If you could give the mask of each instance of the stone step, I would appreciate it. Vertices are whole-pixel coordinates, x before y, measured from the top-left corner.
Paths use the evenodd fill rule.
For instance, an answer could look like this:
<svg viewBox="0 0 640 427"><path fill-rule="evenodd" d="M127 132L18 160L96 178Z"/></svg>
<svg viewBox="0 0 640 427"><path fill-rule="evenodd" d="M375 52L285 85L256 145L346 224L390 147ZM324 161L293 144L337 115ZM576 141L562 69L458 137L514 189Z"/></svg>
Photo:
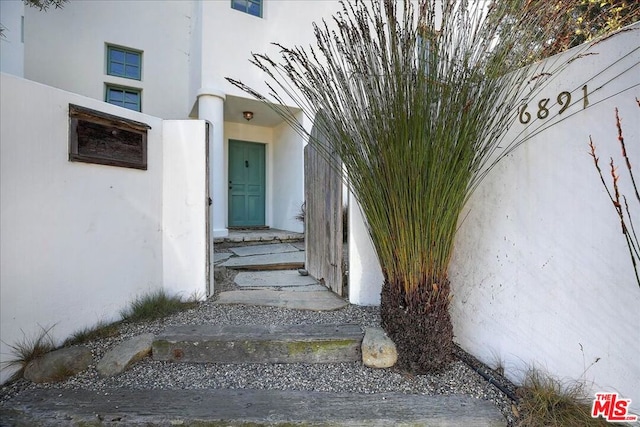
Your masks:
<svg viewBox="0 0 640 427"><path fill-rule="evenodd" d="M430 396L396 393L372 394L241 389L237 390L206 389L202 390L132 390L114 389L97 391L83 390L38 389L20 394L10 411L0 408L1 419L11 425L114 425L142 426L197 425L243 426L408 426L476 426L480 427L507 426L506 420L491 402L460 395L446 395Z"/></svg>
<svg viewBox="0 0 640 427"><path fill-rule="evenodd" d="M304 267L305 257L304 251L299 251L295 252L274 253L233 257L220 264L220 266L239 270L293 270Z"/></svg>
<svg viewBox="0 0 640 427"><path fill-rule="evenodd" d="M234 304L268 306L300 310L321 311L332 311L341 309L347 306L348 302L325 288L322 290L311 290L307 291L293 290L271 290L267 289L245 290L237 290L221 292L216 300L215 304Z"/></svg>
<svg viewBox="0 0 640 427"><path fill-rule="evenodd" d="M361 361L361 346L364 333L358 324L341 324L339 325L273 325L269 326L257 325L195 325L170 327L155 338L152 347L152 355L155 360L181 362L214 363L331 363Z"/></svg>

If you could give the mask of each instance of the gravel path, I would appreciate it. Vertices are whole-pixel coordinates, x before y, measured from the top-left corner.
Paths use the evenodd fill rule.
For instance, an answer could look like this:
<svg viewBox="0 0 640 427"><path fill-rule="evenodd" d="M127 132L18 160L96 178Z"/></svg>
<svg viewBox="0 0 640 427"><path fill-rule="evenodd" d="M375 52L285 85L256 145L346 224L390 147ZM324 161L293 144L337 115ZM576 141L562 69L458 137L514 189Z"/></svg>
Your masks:
<svg viewBox="0 0 640 427"><path fill-rule="evenodd" d="M5 405L10 398L25 391L40 388L100 390L108 388L151 389L171 389L238 388L368 393L391 392L426 394L464 394L494 402L508 420L510 425L515 425L511 400L461 360L457 360L448 371L435 375L425 375L413 376L394 369L377 370L365 367L360 363L343 363L327 365L289 364L249 364L245 365L177 363L161 362L146 358L121 375L109 378L99 378L94 364L86 371L64 382L53 384L31 384L22 380L3 386L0 392L0 405ZM379 311L377 307L362 307L350 305L344 309L333 312L313 312L269 307L216 305L215 296L193 308L158 321L121 325L119 337L93 341L86 344L92 350L95 362L99 360L107 350L125 339L144 333L160 333L168 325L195 324L237 325L268 324L356 323L364 327L380 325ZM225 284L218 291L233 288L233 274L229 274ZM479 364L462 351L458 356L475 366ZM509 388L508 382L500 381Z"/></svg>

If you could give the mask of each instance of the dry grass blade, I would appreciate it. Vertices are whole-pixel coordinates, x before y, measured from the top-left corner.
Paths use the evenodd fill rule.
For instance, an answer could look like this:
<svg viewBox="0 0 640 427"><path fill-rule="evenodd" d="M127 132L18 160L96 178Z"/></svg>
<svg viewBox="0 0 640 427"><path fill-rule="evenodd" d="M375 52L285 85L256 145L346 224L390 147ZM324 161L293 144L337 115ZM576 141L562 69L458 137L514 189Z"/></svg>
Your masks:
<svg viewBox="0 0 640 427"><path fill-rule="evenodd" d="M194 307L197 303L193 301L182 302L180 298L176 296L168 296L164 290L159 290L136 298L127 309L122 310L121 313L123 320L133 322L159 319L184 310Z"/></svg>
<svg viewBox="0 0 640 427"><path fill-rule="evenodd" d="M25 368L30 362L43 356L56 348L55 342L49 333L55 325L48 328L41 327L40 332L33 336L27 336L23 331L23 338L17 342L12 344L5 343L10 349L12 358L3 363L3 368L17 368L17 371L10 377L9 381L14 381L23 377Z"/></svg>
<svg viewBox="0 0 640 427"><path fill-rule="evenodd" d="M611 181L611 187L607 184L602 171L599 165L599 159L596 155L596 148L590 136L589 140L590 154L593 160L601 182L615 210L621 226L622 233L627 244L637 284L640 286L640 273L637 266L640 262L640 240L636 231L629 205L626 197L620 193L619 182L620 178L612 156L609 163ZM624 139L621 123L621 119L617 107L615 113L617 133L617 138L620 144L623 160L626 166L632 187L640 208L640 197L627 151ZM639 108L640 106L640 101L636 98Z"/></svg>
<svg viewBox="0 0 640 427"><path fill-rule="evenodd" d="M518 392L520 396L518 411L520 417L517 424L520 427L586 427L609 426L613 425L600 418L592 418L591 413L591 400L586 394L584 382L577 381L570 383L564 383L536 369L532 369L527 372L523 385Z"/></svg>
<svg viewBox="0 0 640 427"><path fill-rule="evenodd" d="M118 327L119 323L111 323L99 322L98 324L92 327L87 327L76 332L62 344L65 346L71 346L85 343L91 341L118 336L119 332Z"/></svg>

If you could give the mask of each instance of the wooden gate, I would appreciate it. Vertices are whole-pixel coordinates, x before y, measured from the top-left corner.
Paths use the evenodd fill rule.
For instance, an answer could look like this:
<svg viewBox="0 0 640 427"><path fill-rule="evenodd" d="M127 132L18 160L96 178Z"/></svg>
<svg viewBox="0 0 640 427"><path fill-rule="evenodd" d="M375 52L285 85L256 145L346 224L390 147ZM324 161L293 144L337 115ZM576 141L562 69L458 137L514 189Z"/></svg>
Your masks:
<svg viewBox="0 0 640 427"><path fill-rule="evenodd" d="M343 296L343 226L342 183L340 168L332 167L327 158L309 143L304 150L305 194L305 238L306 268L309 273L338 295ZM327 141L317 130L315 126L312 130L312 138L320 144L328 145Z"/></svg>

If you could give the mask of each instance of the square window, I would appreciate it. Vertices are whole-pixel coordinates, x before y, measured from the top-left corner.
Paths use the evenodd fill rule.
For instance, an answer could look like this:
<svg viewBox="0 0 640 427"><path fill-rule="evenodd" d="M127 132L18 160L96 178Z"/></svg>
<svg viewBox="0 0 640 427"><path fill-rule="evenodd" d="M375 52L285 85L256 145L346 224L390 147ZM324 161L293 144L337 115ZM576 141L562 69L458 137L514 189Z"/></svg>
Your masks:
<svg viewBox="0 0 640 427"><path fill-rule="evenodd" d="M141 52L113 46L107 46L107 74L137 80L141 80Z"/></svg>
<svg viewBox="0 0 640 427"><path fill-rule="evenodd" d="M136 111L141 111L141 90L137 89L119 87L117 86L107 85L106 90L105 101L109 103Z"/></svg>
<svg viewBox="0 0 640 427"><path fill-rule="evenodd" d="M238 10L257 17L262 17L262 6L263 0L231 0L231 7L236 10Z"/></svg>

